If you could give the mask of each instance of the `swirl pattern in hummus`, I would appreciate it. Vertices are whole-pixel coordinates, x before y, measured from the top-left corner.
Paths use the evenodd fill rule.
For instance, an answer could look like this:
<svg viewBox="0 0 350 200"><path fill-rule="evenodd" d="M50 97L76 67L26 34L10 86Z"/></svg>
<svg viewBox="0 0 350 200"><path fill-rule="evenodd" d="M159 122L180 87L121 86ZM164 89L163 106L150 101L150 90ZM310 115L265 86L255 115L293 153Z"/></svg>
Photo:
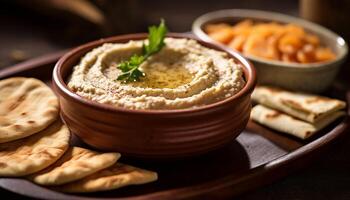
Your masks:
<svg viewBox="0 0 350 200"><path fill-rule="evenodd" d="M121 71L117 67L118 63L129 58L132 54L141 53L143 41L131 41L127 43L113 44L108 43L94 49L85 55L77 66L74 67L73 72L68 83L69 88L79 95L88 99L102 103L130 109L179 109L196 107L213 103L229 97L235 94L243 88L245 83L241 66L228 57L226 53L207 48L201 45L194 40L185 39L165 38L165 46L162 50L145 61L139 68L147 74L140 82L124 83L116 80Z"/></svg>

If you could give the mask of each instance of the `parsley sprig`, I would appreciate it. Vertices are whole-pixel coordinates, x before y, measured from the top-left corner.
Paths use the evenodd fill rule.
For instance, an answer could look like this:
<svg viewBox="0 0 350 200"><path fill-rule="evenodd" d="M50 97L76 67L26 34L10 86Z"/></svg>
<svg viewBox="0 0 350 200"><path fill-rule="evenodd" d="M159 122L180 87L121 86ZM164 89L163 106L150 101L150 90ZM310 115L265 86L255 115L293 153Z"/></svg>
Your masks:
<svg viewBox="0 0 350 200"><path fill-rule="evenodd" d="M130 59L126 61L121 62L118 66L118 68L123 72L118 76L117 80L120 80L124 82L132 82L139 81L141 77L144 77L145 75L139 68L140 65L145 61L152 55L158 52L165 46L164 39L167 32L167 28L165 24L163 19L162 18L161 22L158 27L156 26L152 26L148 28L148 42L147 44L143 43L142 50L142 55L138 55L136 54L130 57Z"/></svg>

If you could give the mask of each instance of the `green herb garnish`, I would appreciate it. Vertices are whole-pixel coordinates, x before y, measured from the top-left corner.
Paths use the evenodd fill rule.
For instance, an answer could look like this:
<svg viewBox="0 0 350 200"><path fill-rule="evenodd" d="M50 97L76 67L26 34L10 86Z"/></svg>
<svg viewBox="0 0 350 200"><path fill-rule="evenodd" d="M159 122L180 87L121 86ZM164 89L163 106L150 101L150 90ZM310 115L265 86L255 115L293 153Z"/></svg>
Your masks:
<svg viewBox="0 0 350 200"><path fill-rule="evenodd" d="M160 51L165 44L164 41L165 36L167 32L167 27L166 27L163 19L162 18L161 22L158 27L156 26L152 26L148 28L148 44L143 43L142 51L142 55L135 55L131 56L129 60L121 62L118 66L118 70L119 68L123 73L118 76L117 80L121 80L125 82L139 81L141 77L144 77L145 75L142 71L138 69L141 64L150 56Z"/></svg>

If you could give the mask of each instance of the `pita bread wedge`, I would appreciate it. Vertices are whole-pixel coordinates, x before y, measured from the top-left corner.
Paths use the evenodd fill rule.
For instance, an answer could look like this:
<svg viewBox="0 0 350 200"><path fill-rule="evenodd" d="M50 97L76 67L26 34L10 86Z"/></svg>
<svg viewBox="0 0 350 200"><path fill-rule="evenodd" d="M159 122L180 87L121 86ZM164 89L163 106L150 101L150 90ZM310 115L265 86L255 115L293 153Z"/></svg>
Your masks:
<svg viewBox="0 0 350 200"><path fill-rule="evenodd" d="M67 127L59 120L58 120L42 131L36 134L26 138L6 143L0 144L0 176L17 177L28 175L34 173L43 169L54 163L56 161L62 156L67 149L69 144L70 133Z"/></svg>
<svg viewBox="0 0 350 200"><path fill-rule="evenodd" d="M302 139L305 139L311 136L338 118L342 116L346 115L346 113L342 111L333 112L333 113L313 124L299 120L283 113L269 108L262 105L256 105L252 110L251 114L251 118L255 121L270 128L298 137Z"/></svg>
<svg viewBox="0 0 350 200"><path fill-rule="evenodd" d="M157 174L158 173L138 168L128 165L120 163L116 163L110 167L102 170L80 180L56 187L60 191L71 193L82 193L102 191L111 190L115 189L129 185L135 185L147 183L157 180Z"/></svg>
<svg viewBox="0 0 350 200"><path fill-rule="evenodd" d="M100 153L90 150L78 147L70 147L67 151L59 160L52 165L45 169L32 175L28 178L34 182L41 185L59 185L78 180L82 178L92 174L102 169L109 167L115 163L120 157L120 153Z"/></svg>
<svg viewBox="0 0 350 200"><path fill-rule="evenodd" d="M44 129L57 119L59 108L57 97L55 95L48 86L39 80L31 78L16 77L18 78L11 78L0 81L0 143L8 142L26 137L36 133Z"/></svg>
<svg viewBox="0 0 350 200"><path fill-rule="evenodd" d="M290 115L308 122L313 123L325 117L329 114L337 111L342 109L346 107L346 103L342 101L325 97L303 93L291 92L272 87L264 86L257 86L252 95L252 99L257 102L261 104L269 107L286 113Z"/></svg>

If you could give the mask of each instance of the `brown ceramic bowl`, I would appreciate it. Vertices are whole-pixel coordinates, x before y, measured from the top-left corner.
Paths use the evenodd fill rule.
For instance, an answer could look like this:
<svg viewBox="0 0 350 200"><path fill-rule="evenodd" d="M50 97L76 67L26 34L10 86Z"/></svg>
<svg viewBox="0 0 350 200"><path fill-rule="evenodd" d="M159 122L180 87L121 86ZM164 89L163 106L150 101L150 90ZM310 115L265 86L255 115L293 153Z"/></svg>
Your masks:
<svg viewBox="0 0 350 200"><path fill-rule="evenodd" d="M141 158L163 159L170 158L179 158L197 155L216 149L234 140L246 126L250 115L251 105L250 96L256 83L256 77L254 68L248 61L238 54L232 51L216 45L198 40L187 34L168 34L168 37L181 38L189 38L197 40L201 44L209 48L227 52L230 56L243 66L246 83L243 89L233 96L218 102L196 108L173 110L133 110L115 107L95 102L81 97L69 89L66 84L67 78L71 73L73 68L87 52L105 43L123 43L133 40L145 39L148 35L144 33L118 36L99 40L77 47L62 57L55 66L53 73L53 87L60 100L61 115L71 131L86 143L100 150L116 151L126 155Z"/></svg>

